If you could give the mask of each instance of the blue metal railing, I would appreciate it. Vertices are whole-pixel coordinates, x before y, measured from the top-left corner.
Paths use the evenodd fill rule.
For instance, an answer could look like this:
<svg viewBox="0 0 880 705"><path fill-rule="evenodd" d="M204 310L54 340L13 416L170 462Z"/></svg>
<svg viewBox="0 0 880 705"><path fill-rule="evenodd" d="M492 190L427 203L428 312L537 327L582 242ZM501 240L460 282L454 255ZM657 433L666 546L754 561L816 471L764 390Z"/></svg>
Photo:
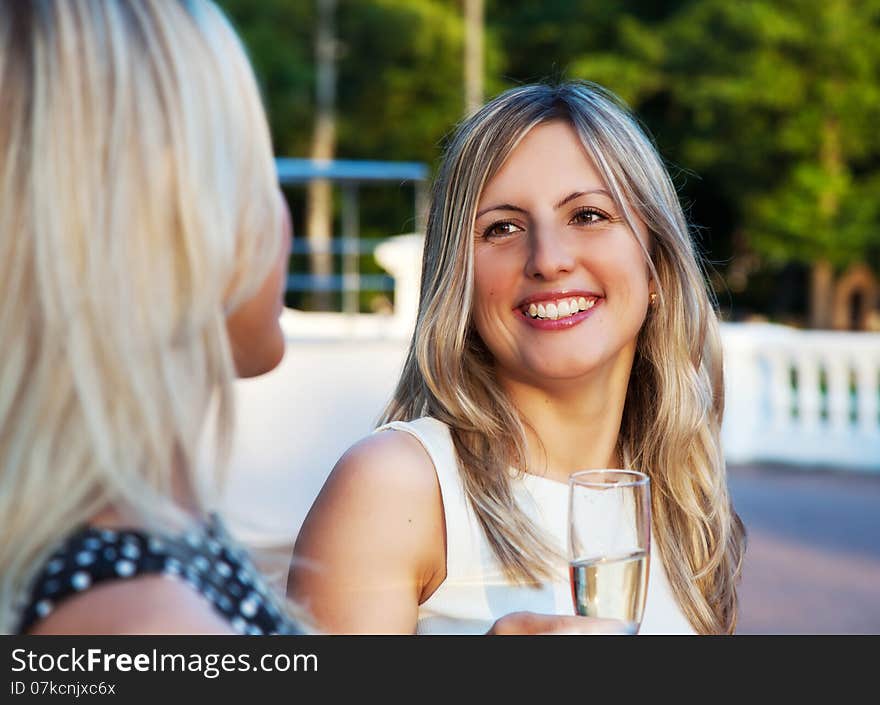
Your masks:
<svg viewBox="0 0 880 705"><path fill-rule="evenodd" d="M314 180L328 180L336 182L354 182L358 183L375 182L420 182L428 180L429 172L427 165L416 162L392 162L361 160L335 160L327 161L293 158L276 158L276 165L280 182L286 184L307 183Z"/></svg>
<svg viewBox="0 0 880 705"><path fill-rule="evenodd" d="M413 183L415 192L414 203L416 230L423 231L426 200L426 185L429 174L427 165L414 162L390 162L357 160L335 160L325 161L280 157L275 159L279 182L283 185L304 185L317 180L326 180L339 184L343 195L342 236L326 240L312 241L307 236L294 238L293 254L304 255L316 253L342 256L342 274L292 273L288 275L287 288L288 292L342 292L343 312L356 313L359 309L360 291L389 291L394 289L393 278L384 274L360 274L360 256L371 254L383 240L376 238L360 238L359 211L359 185L365 183Z"/></svg>
<svg viewBox="0 0 880 705"><path fill-rule="evenodd" d="M287 290L292 292L315 291L329 292L336 291L394 291L394 280L391 276L382 274L358 274L355 280L344 274L321 275L309 274L289 274L287 280Z"/></svg>
<svg viewBox="0 0 880 705"><path fill-rule="evenodd" d="M350 254L354 251L361 255L372 254L378 245L385 241L385 238L359 238L354 242L347 242L347 239L343 237L334 237L326 245L326 249L321 249L320 252L327 252L331 254ZM303 255L318 251L305 237L298 237L294 239L292 250L292 254Z"/></svg>

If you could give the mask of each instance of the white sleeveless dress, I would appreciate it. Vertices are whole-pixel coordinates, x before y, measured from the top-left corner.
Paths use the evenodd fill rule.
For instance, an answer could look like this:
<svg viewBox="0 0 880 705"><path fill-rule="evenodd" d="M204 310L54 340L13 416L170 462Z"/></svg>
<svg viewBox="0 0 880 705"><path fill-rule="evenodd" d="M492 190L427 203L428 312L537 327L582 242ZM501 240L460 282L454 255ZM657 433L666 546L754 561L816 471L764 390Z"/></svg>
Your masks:
<svg viewBox="0 0 880 705"><path fill-rule="evenodd" d="M446 579L419 608L417 632L421 634L484 634L500 616L523 610L548 614L575 615L568 579L543 584L540 588L516 585L506 578L486 538L466 497L457 464L454 446L447 426L434 418L426 417L410 422L393 422L379 428L376 432L391 429L406 432L418 439L432 460L439 480L445 517L447 540ZM533 475L526 474L513 480L514 493L523 510L548 535L564 556L567 540L568 488L566 484ZM672 592L661 560L655 557L650 564L648 590L640 634L696 634L694 629L681 610ZM567 566L560 566L560 576L567 576Z"/></svg>

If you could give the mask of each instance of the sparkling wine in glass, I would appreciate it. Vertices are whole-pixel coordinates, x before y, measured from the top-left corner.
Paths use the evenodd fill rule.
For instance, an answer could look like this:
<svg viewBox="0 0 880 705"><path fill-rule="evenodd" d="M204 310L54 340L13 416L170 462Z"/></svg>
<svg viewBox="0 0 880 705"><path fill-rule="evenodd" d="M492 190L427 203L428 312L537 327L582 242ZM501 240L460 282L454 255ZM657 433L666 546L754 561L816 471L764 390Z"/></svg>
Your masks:
<svg viewBox="0 0 880 705"><path fill-rule="evenodd" d="M630 470L603 469L577 472L569 478L569 529L570 577L575 611L578 615L617 620L625 624L628 631L634 635L638 632L643 616L649 572L651 513L649 477L643 473Z"/></svg>

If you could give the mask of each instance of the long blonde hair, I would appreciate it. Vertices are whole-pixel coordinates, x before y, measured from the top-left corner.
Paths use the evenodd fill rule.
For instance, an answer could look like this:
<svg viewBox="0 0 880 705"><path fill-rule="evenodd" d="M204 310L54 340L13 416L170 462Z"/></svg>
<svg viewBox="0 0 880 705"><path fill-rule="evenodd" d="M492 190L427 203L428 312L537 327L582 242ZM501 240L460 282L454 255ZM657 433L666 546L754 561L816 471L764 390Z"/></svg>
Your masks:
<svg viewBox="0 0 880 705"><path fill-rule="evenodd" d="M196 478L195 463L200 435L209 409L217 409L218 439L230 437L233 370L225 315L259 289L282 247L277 181L269 133L255 80L239 40L218 8L207 0L139 0L125 3L82 0L31 0L7 4L0 16L0 336L0 620L0 632L12 631L19 600L50 550L68 532L107 505L123 507L144 524L162 530L187 526L187 516L172 500L172 468L177 466L203 512L213 500Z"/></svg>
<svg viewBox="0 0 880 705"><path fill-rule="evenodd" d="M658 305L648 316L639 336L617 444L628 465L644 470L652 479L653 537L677 598L693 626L701 633L733 633L737 615L736 586L744 553L745 533L728 495L720 435L723 406L722 363L718 321L677 195L655 147L623 105L605 89L587 82L517 87L501 94L461 124L452 137L434 187L423 256L421 293L417 323L400 380L382 422L432 415L450 426L466 492L492 549L512 580L533 584L552 575L547 557L549 544L514 502L508 468L526 469L525 433L522 419L495 379L492 357L463 310L471 311L473 284L473 225L481 190L523 137L536 125L555 119L571 123L634 233L638 217L652 234L650 248L642 248L659 293Z"/></svg>

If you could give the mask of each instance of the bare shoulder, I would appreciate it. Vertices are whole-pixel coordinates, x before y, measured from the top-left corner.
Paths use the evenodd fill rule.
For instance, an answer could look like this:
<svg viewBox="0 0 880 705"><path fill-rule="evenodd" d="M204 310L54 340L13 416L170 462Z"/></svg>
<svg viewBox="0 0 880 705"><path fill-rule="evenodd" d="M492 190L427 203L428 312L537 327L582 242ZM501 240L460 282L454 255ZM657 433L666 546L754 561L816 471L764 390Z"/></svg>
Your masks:
<svg viewBox="0 0 880 705"><path fill-rule="evenodd" d="M322 629L334 633L411 633L415 630L418 606L428 588L445 575L445 530L440 489L432 461L418 439L403 431L387 430L368 436L351 447L338 461L309 512L297 537L288 585L289 595L308 610Z"/></svg>
<svg viewBox="0 0 880 705"><path fill-rule="evenodd" d="M365 437L350 448L337 462L306 518L303 530L320 529L321 544L325 545L330 532L366 539L384 534L396 535L399 539L409 537L407 552L433 542L436 537L436 518L442 516L442 502L437 477L430 456L418 440L407 432L388 430ZM405 528L404 534L396 533Z"/></svg>
<svg viewBox="0 0 880 705"><path fill-rule="evenodd" d="M327 482L345 486L352 485L360 491L383 493L391 491L397 495L404 494L417 501L433 499L437 483L435 470L429 455L417 438L403 431L387 430L365 437L350 448L338 461Z"/></svg>
<svg viewBox="0 0 880 705"><path fill-rule="evenodd" d="M34 634L223 634L233 633L230 627L205 599L191 587L183 582L166 576L151 575L99 584L80 594L68 598L59 604L54 611L35 625L29 633Z"/></svg>

